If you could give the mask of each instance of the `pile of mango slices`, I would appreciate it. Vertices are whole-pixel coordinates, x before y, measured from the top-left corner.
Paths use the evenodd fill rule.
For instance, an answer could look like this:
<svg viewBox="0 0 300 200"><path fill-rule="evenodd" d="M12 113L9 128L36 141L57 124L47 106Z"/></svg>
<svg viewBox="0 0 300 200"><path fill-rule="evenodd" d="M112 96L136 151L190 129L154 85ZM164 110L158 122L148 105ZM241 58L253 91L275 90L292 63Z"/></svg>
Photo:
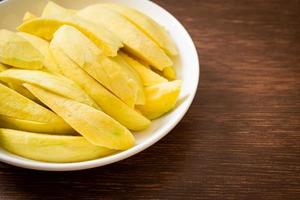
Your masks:
<svg viewBox="0 0 300 200"><path fill-rule="evenodd" d="M152 120L157 118L173 109L180 93L181 81L177 80L172 60L178 53L175 45L164 28L149 17L134 9L118 4L102 4L92 5L79 10L68 9L49 1L39 18L30 12L25 13L22 24L17 28L17 32L1 29L0 34L0 146L12 153L31 159L48 162L75 162L93 159L109 155L130 148L135 145L134 132L143 130L150 126Z"/></svg>

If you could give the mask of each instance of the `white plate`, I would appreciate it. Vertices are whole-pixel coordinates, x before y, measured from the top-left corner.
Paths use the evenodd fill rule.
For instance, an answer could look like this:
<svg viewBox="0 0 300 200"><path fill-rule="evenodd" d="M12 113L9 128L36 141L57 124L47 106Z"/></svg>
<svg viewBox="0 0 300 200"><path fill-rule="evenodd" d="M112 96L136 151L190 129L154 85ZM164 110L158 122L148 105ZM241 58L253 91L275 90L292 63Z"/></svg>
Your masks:
<svg viewBox="0 0 300 200"><path fill-rule="evenodd" d="M191 104L196 92L199 79L199 63L196 49L191 38L185 29L178 20L165 10L153 2L146 0L61 0L57 3L70 8L79 9L91 4L106 2L114 2L126 4L141 11L151 17L166 28L169 32L174 40L179 50L179 58L175 60L175 66L179 79L183 80L182 90L180 95L180 99L176 108L167 114L153 122L150 128L142 132L135 134L137 142L136 146L123 152L102 158L88 161L72 163L51 163L35 161L17 156L0 148L0 160L6 163L25 168L49 171L65 171L78 170L92 168L101 166L116 162L129 157L147 148L157 142L175 127L186 113ZM47 1L47 0L7 0L0 3L0 11L1 15L0 22L0 28L15 30L20 23L23 16L26 11L30 11L38 15L40 14Z"/></svg>

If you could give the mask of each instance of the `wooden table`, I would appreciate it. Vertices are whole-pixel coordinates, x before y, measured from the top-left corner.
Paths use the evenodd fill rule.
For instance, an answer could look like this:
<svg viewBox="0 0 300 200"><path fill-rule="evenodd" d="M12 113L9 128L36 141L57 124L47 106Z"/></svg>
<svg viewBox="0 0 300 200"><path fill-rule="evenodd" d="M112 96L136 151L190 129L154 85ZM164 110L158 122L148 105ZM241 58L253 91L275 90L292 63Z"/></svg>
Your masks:
<svg viewBox="0 0 300 200"><path fill-rule="evenodd" d="M133 199L278 199L282 200L300 199L300 19L300 1L294 0L243 0L154 0L167 9L179 19L191 34L199 51L201 66L201 79L197 95L191 108L181 123L167 136L155 145L140 154L121 162L104 167L85 171L56 173L31 171L0 164L0 199Z"/></svg>

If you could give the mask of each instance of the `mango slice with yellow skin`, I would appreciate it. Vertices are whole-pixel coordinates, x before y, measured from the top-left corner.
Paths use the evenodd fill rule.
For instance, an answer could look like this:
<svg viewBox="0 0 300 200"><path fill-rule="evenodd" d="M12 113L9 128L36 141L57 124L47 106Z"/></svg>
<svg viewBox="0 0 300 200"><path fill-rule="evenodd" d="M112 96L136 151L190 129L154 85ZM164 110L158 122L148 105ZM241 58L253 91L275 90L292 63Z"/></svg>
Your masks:
<svg viewBox="0 0 300 200"><path fill-rule="evenodd" d="M43 56L27 41L13 32L6 30L2 29L1 31L0 29L0 62L12 66L19 68L30 69L41 69L43 66Z"/></svg>
<svg viewBox="0 0 300 200"><path fill-rule="evenodd" d="M51 53L49 50L49 42L45 40L34 35L23 32L18 32L17 34L26 40L44 56L43 64L46 70L52 73L59 73L57 65L55 62Z"/></svg>
<svg viewBox="0 0 300 200"><path fill-rule="evenodd" d="M134 71L130 71L130 67L125 64L117 62L110 58L103 56L100 49L89 40L88 38L75 28L67 25L64 25L56 31L52 40L51 44L60 48L64 51L64 53L76 63L91 76L111 91L122 100L131 107L134 107L135 103L139 103L137 98L144 100L143 86L142 85L138 75L136 75Z"/></svg>
<svg viewBox="0 0 300 200"><path fill-rule="evenodd" d="M66 124L48 123L44 123L40 122L17 119L1 115L0 116L0 127L5 128L9 128L17 130L21 130L25 131L36 132L54 134L73 134L76 132L69 126L64 125Z"/></svg>
<svg viewBox="0 0 300 200"><path fill-rule="evenodd" d="M168 55L174 56L178 54L178 52L175 44L172 40L165 28L160 25L151 18L135 9L119 4L112 4L106 3L104 4L100 4L104 7L112 10L117 12L125 17L129 20L139 28L161 47Z"/></svg>
<svg viewBox="0 0 300 200"><path fill-rule="evenodd" d="M109 30L119 37L124 44L125 48L133 54L140 58L145 60L158 69L162 71L166 67L172 66L172 61L161 48L146 35L133 24L124 17L118 13L110 10L104 7L100 4L89 6L77 12L76 14L85 19L100 25L102 24Z"/></svg>
<svg viewBox="0 0 300 200"><path fill-rule="evenodd" d="M31 20L27 21L20 25L17 29L22 32L26 32L43 38L47 40L51 40L53 36L57 29L66 24L72 26L73 26L79 30L89 38L99 47L103 49L103 53L108 56L116 56L118 49L122 47L123 45L119 39L112 33L106 29L106 28L83 19L75 15L65 16L61 16L57 15L57 16L49 18L38 18Z"/></svg>
<svg viewBox="0 0 300 200"><path fill-rule="evenodd" d="M22 21L23 19L23 23L24 21L28 21L36 18L38 17L36 16L32 13L28 11L24 14Z"/></svg>
<svg viewBox="0 0 300 200"><path fill-rule="evenodd" d="M149 126L151 122L145 117L141 114L135 110L131 108L126 104L115 96L84 71L75 63L64 54L62 50L57 47L53 46L51 42L50 49L59 66L61 71L63 75L69 78L81 86L96 102L102 109L106 113L118 121L129 129L137 131L145 129Z"/></svg>
<svg viewBox="0 0 300 200"><path fill-rule="evenodd" d="M183 81L177 80L175 81L167 82L151 86L145 88L146 99L146 103L145 105L137 106L137 109L141 111L144 115L150 119L154 119L159 117L169 111L175 106L178 96L180 92L181 82Z"/></svg>
<svg viewBox="0 0 300 200"><path fill-rule="evenodd" d="M99 109L99 106L95 103L93 99L88 96L75 82L62 76L55 75L45 72L34 70L24 70L14 69L10 69L0 73L0 80L10 83L14 83L18 84L27 83L37 85L50 91L54 92L63 96L91 106Z"/></svg>
<svg viewBox="0 0 300 200"><path fill-rule="evenodd" d="M103 112L86 105L63 97L47 91L41 88L28 84L24 84L24 88L25 87L45 104L49 107L66 121L67 123L92 144L118 150L124 150L129 148L133 146L135 142L134 138L130 131L125 127Z"/></svg>
<svg viewBox="0 0 300 200"><path fill-rule="evenodd" d="M7 87L2 84L0 84L0 115L2 115L13 118L44 123L48 123L57 124L58 126L69 127L61 118L51 111L44 107L23 96L22 95Z"/></svg>
<svg viewBox="0 0 300 200"><path fill-rule="evenodd" d="M158 74L154 72L150 69L133 58L123 52L119 52L119 56L121 56L127 63L131 65L131 66L139 75L140 76L144 86L149 86L165 82L169 81L168 80Z"/></svg>
<svg viewBox="0 0 300 200"><path fill-rule="evenodd" d="M87 140L80 136L71 136L53 135L21 131L9 129L0 129L0 146L10 152L29 159L47 162L63 163L70 162L77 162L89 160L98 158L110 155L116 152L116 151L102 147L91 145Z"/></svg>

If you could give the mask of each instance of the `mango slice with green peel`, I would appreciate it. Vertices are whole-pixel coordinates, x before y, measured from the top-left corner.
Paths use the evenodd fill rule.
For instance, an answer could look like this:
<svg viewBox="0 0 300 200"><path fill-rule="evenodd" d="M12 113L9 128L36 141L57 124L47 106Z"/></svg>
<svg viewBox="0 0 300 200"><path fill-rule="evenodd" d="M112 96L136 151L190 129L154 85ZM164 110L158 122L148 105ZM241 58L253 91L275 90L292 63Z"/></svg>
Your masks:
<svg viewBox="0 0 300 200"><path fill-rule="evenodd" d="M141 111L144 115L150 119L154 119L159 117L172 109L175 105L180 92L181 82L183 81L177 80L176 81L168 82L155 85L151 86L145 88L146 99L146 103L145 105L137 106L137 109Z"/></svg>
<svg viewBox="0 0 300 200"><path fill-rule="evenodd" d="M14 69L10 69L0 73L0 80L10 83L18 83L16 84L28 83L36 85L63 96L91 106L99 109L99 106L95 103L93 99L86 94L85 91L80 88L76 83L71 80L64 77L63 76L53 75L49 73L35 70L24 70Z"/></svg>
<svg viewBox="0 0 300 200"><path fill-rule="evenodd" d="M22 21L23 19L23 23L24 21L28 21L36 18L38 17L36 16L32 13L28 11L24 14Z"/></svg>
<svg viewBox="0 0 300 200"><path fill-rule="evenodd" d="M142 80L144 86L149 86L165 82L169 81L168 80L158 74L154 72L150 69L133 58L126 54L122 52L119 52L119 56L120 56L129 64L130 64L133 69L138 73Z"/></svg>
<svg viewBox="0 0 300 200"><path fill-rule="evenodd" d="M110 155L116 152L116 151L102 147L91 145L87 140L80 136L71 136L53 135L20 131L8 129L0 129L0 146L10 152L29 159L47 162L65 163L66 162L77 162L89 160L98 158Z"/></svg>
<svg viewBox="0 0 300 200"><path fill-rule="evenodd" d="M25 97L11 89L1 84L0 85L0 115L2 115L13 118L31 121L35 121L37 122L57 124L57 126L69 127L61 118L51 111L44 107L40 105Z"/></svg>
<svg viewBox="0 0 300 200"><path fill-rule="evenodd" d="M17 34L26 40L43 55L44 58L43 63L43 64L47 71L51 72L52 73L59 73L57 65L54 60L49 49L49 42L45 40L34 35L23 32L18 32Z"/></svg>
<svg viewBox="0 0 300 200"><path fill-rule="evenodd" d="M106 113L118 121L129 129L137 131L145 129L149 126L151 122L145 117L141 114L135 110L131 108L126 104L115 96L84 71L75 63L65 55L61 49L54 47L51 42L50 49L59 66L61 71L63 75L71 79L82 87L96 102L102 109Z"/></svg>
<svg viewBox="0 0 300 200"><path fill-rule="evenodd" d="M0 127L5 128L9 128L19 130L34 132L48 133L53 134L75 134L75 132L70 126L66 126L66 124L48 123L44 123L40 122L17 119L1 115L0 116Z"/></svg>
<svg viewBox="0 0 300 200"><path fill-rule="evenodd" d="M56 32L51 43L54 46L56 46L63 50L63 52L77 64L91 76L111 91L122 100L132 108L141 98L144 104L144 97L143 86L139 77L131 68L127 63L120 63L110 58L106 57L101 54L101 50L88 39L88 38L75 28L67 25L65 25L60 28Z"/></svg>
<svg viewBox="0 0 300 200"><path fill-rule="evenodd" d="M100 25L102 24L109 30L119 37L124 44L126 49L138 57L145 60L158 69L162 70L166 67L172 66L172 61L161 48L146 35L133 24L124 17L118 13L110 10L104 7L100 4L89 6L77 12L76 14L85 19Z"/></svg>
<svg viewBox="0 0 300 200"><path fill-rule="evenodd" d="M0 29L0 62L9 65L19 68L30 69L41 69L43 66L43 56L27 41L13 32L6 30L2 29L1 31Z"/></svg>
<svg viewBox="0 0 300 200"><path fill-rule="evenodd" d="M45 104L49 107L60 116L72 127L80 134L91 143L95 145L100 146L106 147L111 149L122 150L128 149L134 145L135 141L134 137L128 129L103 112L91 107L86 105L63 97L47 91L41 88L28 84L24 84L24 88L25 87Z"/></svg>
<svg viewBox="0 0 300 200"><path fill-rule="evenodd" d="M66 24L67 25L73 26L79 30L94 42L99 48L103 49L103 53L108 56L116 56L118 49L122 47L123 45L119 39L115 35L109 31L105 27L98 25L74 15L68 16L61 16L57 15L57 16L50 18L38 18L28 21L27 21L20 25L17 29L20 31L29 33L43 38L47 40L51 40L53 36L57 29Z"/></svg>
<svg viewBox="0 0 300 200"><path fill-rule="evenodd" d="M68 16L72 15L76 13L76 10L68 9L64 8L61 6L60 6L52 1L49 1L45 7L44 7L41 17L45 17L45 18L53 16L54 16L65 14L63 15Z"/></svg>
<svg viewBox="0 0 300 200"><path fill-rule="evenodd" d="M168 55L174 56L178 54L178 52L175 44L169 35L165 28L160 25L152 19L139 11L121 4L111 4L107 3L109 4L102 4L102 6L117 12L127 18L130 22L134 24L139 28L161 47Z"/></svg>

